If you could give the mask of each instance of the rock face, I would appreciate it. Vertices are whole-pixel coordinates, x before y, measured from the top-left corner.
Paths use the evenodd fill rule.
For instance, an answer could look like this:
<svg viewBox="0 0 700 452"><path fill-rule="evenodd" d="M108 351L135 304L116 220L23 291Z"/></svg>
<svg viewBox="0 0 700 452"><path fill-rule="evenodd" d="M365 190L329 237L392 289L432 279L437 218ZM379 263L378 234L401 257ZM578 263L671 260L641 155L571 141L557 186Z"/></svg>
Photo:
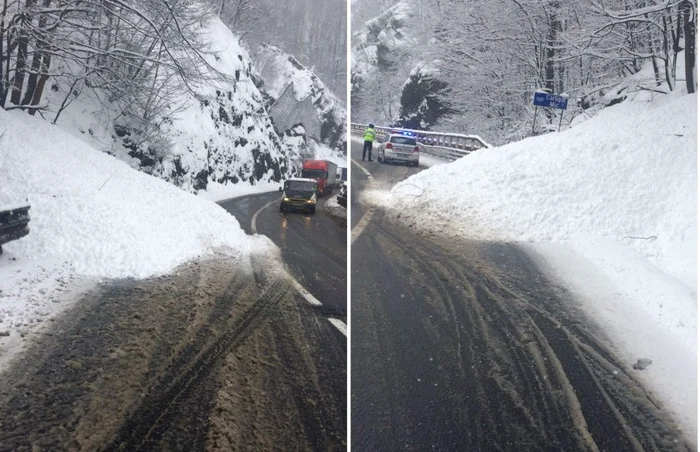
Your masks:
<svg viewBox="0 0 700 452"><path fill-rule="evenodd" d="M315 112L320 128L317 140L342 154L346 154L346 107L317 76L292 56L273 46L262 44L256 55L256 65L264 82L260 89L268 96L276 100L290 96L289 88L293 94L294 99L300 103L299 111L305 111L301 116L308 115L302 105L310 100ZM310 134L315 126L315 122L311 117L307 129ZM294 122L284 121L282 128L287 129L289 124Z"/></svg>
<svg viewBox="0 0 700 452"><path fill-rule="evenodd" d="M301 101L297 100L294 91L294 84L290 83L279 98L275 100L269 110L276 131L280 134L282 134L299 124L303 124L307 136L315 140L321 141L321 132L322 126L310 95Z"/></svg>
<svg viewBox="0 0 700 452"><path fill-rule="evenodd" d="M428 130L443 116L451 113L450 109L439 100L437 94L448 87L447 83L439 79L439 72L423 64L419 64L411 73L408 79L403 86L401 97L401 108L399 118L396 125L407 128L414 129Z"/></svg>
<svg viewBox="0 0 700 452"><path fill-rule="evenodd" d="M440 79L440 75L428 54L424 55L417 51L417 48L427 49L423 38L416 36L418 19L407 2L400 2L365 23L353 36L352 57L353 61L352 72L353 117L360 122L374 122L380 124L419 129L430 129L441 117L450 113L450 109L438 99L438 93L448 88L447 82ZM406 67L412 67L410 75L406 77ZM377 106L378 101L383 105Z"/></svg>
<svg viewBox="0 0 700 452"><path fill-rule="evenodd" d="M304 158L313 157L309 139L323 143L341 155L345 154L345 105L337 99L318 77L291 56L273 47L263 46L262 55L255 64L246 48L218 18L201 26L202 40L209 43L209 51L203 55L207 65L201 70L215 75L190 89L173 94L173 102L147 121L138 117L132 117L98 96L82 95L61 118L58 125L99 149L127 162L134 168L165 180L194 194L213 185L243 184L254 185L282 180L298 173ZM274 104L289 85L292 100L300 103L307 117L297 121L292 114L284 125L276 130L271 114ZM49 91L54 103L59 106L66 94L57 86Z"/></svg>
<svg viewBox="0 0 700 452"><path fill-rule="evenodd" d="M112 137L120 146L114 153L142 171L164 179L190 192L204 191L211 182L227 185L245 183L253 185L262 182L276 182L295 173L300 166L299 145L287 145L285 135L276 133L267 110L274 100L260 92L259 87L265 85L262 77L254 72L249 54L227 27L216 18L204 31L212 42L212 49L226 49L212 54L209 63L228 78L213 85L198 87L198 92L185 94L182 108L172 120L164 121L154 136L134 125L138 123L127 118L114 125Z"/></svg>

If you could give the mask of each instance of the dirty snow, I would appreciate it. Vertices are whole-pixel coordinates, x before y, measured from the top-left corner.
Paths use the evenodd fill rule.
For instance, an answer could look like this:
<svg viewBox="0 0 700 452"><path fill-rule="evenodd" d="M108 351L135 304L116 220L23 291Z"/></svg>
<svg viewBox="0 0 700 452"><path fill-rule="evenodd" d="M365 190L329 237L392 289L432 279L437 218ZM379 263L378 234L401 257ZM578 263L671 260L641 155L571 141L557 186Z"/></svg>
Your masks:
<svg viewBox="0 0 700 452"><path fill-rule="evenodd" d="M448 231L451 235L478 239L526 242L549 263L552 274L577 290L585 308L607 329L612 344L631 365L639 358L651 358L654 364L638 374L661 395L693 439L697 430L697 289L697 95L676 94L652 97L644 91L567 130L477 152L448 165L434 166L396 185L390 193L372 193L367 197L402 212L402 219L426 229Z"/></svg>

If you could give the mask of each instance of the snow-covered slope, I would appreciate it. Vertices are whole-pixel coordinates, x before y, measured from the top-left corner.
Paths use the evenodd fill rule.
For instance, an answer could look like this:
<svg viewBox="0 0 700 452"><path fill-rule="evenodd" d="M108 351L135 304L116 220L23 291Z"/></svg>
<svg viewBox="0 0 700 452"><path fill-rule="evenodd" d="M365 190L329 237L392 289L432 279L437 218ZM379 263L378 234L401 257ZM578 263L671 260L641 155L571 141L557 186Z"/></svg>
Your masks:
<svg viewBox="0 0 700 452"><path fill-rule="evenodd" d="M278 99L286 88L291 84L297 101L302 101L310 96L321 124L320 139L322 143L341 153L346 153L346 105L338 99L313 72L305 67L294 57L273 46L263 44L259 49L255 57L256 67L259 71L265 83L261 89L274 99Z"/></svg>
<svg viewBox="0 0 700 452"><path fill-rule="evenodd" d="M55 126L21 113L0 111L0 122L4 134L0 143L0 172L2 179L0 186L0 206L25 201L31 204L30 235L3 247L18 258L35 260L48 259L66 263L79 274L104 277L144 277L167 272L182 263L211 249L225 247L240 257L246 257L251 250L251 243L234 218L217 205L187 193L164 181L133 169L117 159L96 150Z"/></svg>
<svg viewBox="0 0 700 452"><path fill-rule="evenodd" d="M364 82L378 71L390 70L395 62L391 54L401 49L407 49L411 44L409 22L413 16L413 12L408 2L399 2L365 23L362 28L352 34L352 69L353 87Z"/></svg>
<svg viewBox="0 0 700 452"><path fill-rule="evenodd" d="M528 139L486 151L474 153L449 165L422 172L408 179L405 184L417 184L424 189L423 196L402 198L402 202L420 206L419 211L429 210L427 215L449 221L457 216L468 222L460 229L477 237L524 241L561 241L585 234L610 238L625 243L694 290L697 278L695 253L696 233L696 95L678 97L659 98L654 103L638 100L603 110L599 115L567 131Z"/></svg>
<svg viewBox="0 0 700 452"><path fill-rule="evenodd" d="M83 281L92 283L99 278L145 277L165 273L194 257L223 251L237 259L241 268L250 267L250 254L271 250L268 239L245 234L234 217L217 205L186 192L165 181L131 168L125 163L93 148L57 127L19 111L9 112L0 109L0 207L28 202L30 206L30 235L4 245L0 261L0 369L18 350L24 336L70 305Z"/></svg>
<svg viewBox="0 0 700 452"><path fill-rule="evenodd" d="M84 139L94 146L130 163L133 167L171 182L190 192L206 189L210 183L221 185L242 184L249 186L277 182L295 172L300 164L300 157L276 134L265 108L265 100L255 84L259 81L252 67L252 61L246 49L219 19L213 19L201 30L211 50L205 57L210 65L230 79L196 86L196 96L186 91L181 96L181 110L174 115L174 119L163 121L157 133L148 135L127 119L119 117L118 112L106 109L95 96L87 92L80 95L59 119L58 125ZM60 102L49 100L50 109L56 109ZM59 91L52 94L58 100L65 94Z"/></svg>
<svg viewBox="0 0 700 452"><path fill-rule="evenodd" d="M584 300L582 307L608 330L611 342L631 364L638 358L651 358L654 364L639 377L646 379L678 417L691 438L696 433L697 299L697 95L672 94L653 97L647 92L602 110L594 117L560 133L549 134L474 153L451 164L434 167L417 174L394 187L392 193L374 193L370 196L401 212L401 219L420 227L483 240L527 242L546 262L553 274L574 290Z"/></svg>
<svg viewBox="0 0 700 452"><path fill-rule="evenodd" d="M424 6L402 0L366 22L353 35L351 54L352 105L354 122L372 122L388 126L393 125L409 128L430 130L440 118L452 112L437 95L449 86L441 79L441 74L425 33L430 33L430 26L425 23L425 17L416 9Z"/></svg>

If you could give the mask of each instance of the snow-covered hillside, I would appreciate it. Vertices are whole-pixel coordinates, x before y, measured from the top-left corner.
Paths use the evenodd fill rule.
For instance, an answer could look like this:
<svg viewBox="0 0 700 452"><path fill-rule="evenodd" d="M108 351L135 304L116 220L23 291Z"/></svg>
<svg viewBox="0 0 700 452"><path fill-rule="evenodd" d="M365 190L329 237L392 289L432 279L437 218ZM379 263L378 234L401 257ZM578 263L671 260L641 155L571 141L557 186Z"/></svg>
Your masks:
<svg viewBox="0 0 700 452"><path fill-rule="evenodd" d="M254 70L251 58L246 49L219 19L213 18L201 31L209 45L209 53L204 55L209 65L228 78L196 86L196 94L184 91L180 99L182 106L173 119L164 120L157 131L145 131L134 125L134 121L121 117L93 93L83 92L60 117L57 124L96 147L126 161L133 167L157 176L191 192L208 189L210 183L219 186L242 184L249 187L277 182L295 172L300 164L299 149L295 146L289 146L276 134L265 108L265 99L256 85L262 82ZM58 89L50 94L56 100L49 99L49 113L47 117L52 117L65 93Z"/></svg>
<svg viewBox="0 0 700 452"><path fill-rule="evenodd" d="M352 105L354 122L373 123L384 125L394 125L408 128L429 130L443 117L453 112L437 95L448 87L443 80L434 55L430 51L430 44L423 34L426 17L415 9L422 7L418 4L401 1L364 23L353 35L351 54L352 62Z"/></svg>
<svg viewBox="0 0 700 452"><path fill-rule="evenodd" d="M353 33L352 66L353 84L360 84L367 81L378 70L388 70L394 62L390 54L399 49L405 49L411 44L409 22L413 16L413 12L408 2L399 2L365 23L362 28Z"/></svg>
<svg viewBox="0 0 700 452"><path fill-rule="evenodd" d="M554 275L576 291L584 301L582 307L606 327L613 345L631 363L644 356L655 363L641 375L668 403L691 435L696 431L697 271L697 94L654 95L648 91L638 91L623 102L607 108L570 129L474 153L450 164L433 167L413 176L394 187L392 193L371 193L371 198L378 199L417 227L478 239L528 243L545 261Z"/></svg>
<svg viewBox="0 0 700 452"><path fill-rule="evenodd" d="M338 99L313 72L305 67L294 57L273 46L264 44L259 49L255 57L256 67L265 83L261 89L274 100L278 100L287 87L291 84L296 100L301 101L310 97L320 122L320 138L321 142L342 154L346 153L346 105Z"/></svg>

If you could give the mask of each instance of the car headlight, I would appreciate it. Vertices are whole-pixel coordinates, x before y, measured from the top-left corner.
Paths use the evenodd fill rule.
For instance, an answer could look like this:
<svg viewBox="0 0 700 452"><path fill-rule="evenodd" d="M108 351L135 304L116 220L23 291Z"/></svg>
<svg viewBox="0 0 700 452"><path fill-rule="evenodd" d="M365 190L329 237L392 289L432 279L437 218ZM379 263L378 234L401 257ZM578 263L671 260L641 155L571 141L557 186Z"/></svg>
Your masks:
<svg viewBox="0 0 700 452"><path fill-rule="evenodd" d="M283 200L284 202L288 202L289 200L289 198L288 197L284 197Z"/></svg>
<svg viewBox="0 0 700 452"><path fill-rule="evenodd" d="M311 199L307 200L307 203L311 204L315 204L316 202L316 200L314 199Z"/></svg>

